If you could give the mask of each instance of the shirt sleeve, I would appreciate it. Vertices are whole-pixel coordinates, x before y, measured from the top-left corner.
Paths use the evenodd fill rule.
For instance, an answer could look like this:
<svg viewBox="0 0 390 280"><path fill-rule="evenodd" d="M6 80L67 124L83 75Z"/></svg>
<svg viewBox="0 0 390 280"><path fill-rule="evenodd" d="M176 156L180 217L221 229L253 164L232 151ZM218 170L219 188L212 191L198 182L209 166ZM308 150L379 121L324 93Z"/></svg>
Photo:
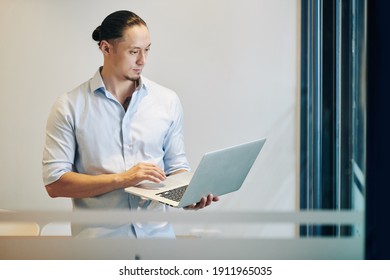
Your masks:
<svg viewBox="0 0 390 280"><path fill-rule="evenodd" d="M65 95L57 100L53 106L48 118L46 129L46 136L42 164L42 175L44 184L47 185L56 181L65 173L73 170L76 147L76 143L74 131L74 123L69 104Z"/></svg>
<svg viewBox="0 0 390 280"><path fill-rule="evenodd" d="M186 157L184 141L183 125L184 121L183 114L183 110L180 101L178 97L176 97L172 110L173 120L165 137L164 142L164 149L165 153L164 158L165 173L170 174L178 170L182 169L190 171L190 167L188 161Z"/></svg>

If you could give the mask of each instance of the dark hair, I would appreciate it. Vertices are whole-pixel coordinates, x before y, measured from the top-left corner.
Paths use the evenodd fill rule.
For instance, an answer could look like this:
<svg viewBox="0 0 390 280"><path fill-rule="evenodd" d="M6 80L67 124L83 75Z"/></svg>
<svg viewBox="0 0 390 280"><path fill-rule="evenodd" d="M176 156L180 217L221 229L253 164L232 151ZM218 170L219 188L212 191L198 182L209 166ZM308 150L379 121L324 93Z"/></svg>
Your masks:
<svg viewBox="0 0 390 280"><path fill-rule="evenodd" d="M93 40L97 41L99 46L102 40L106 40L115 39L121 38L125 29L137 25L142 25L147 26L144 20L142 20L139 16L132 12L124 10L120 10L122 11L117 11L107 16L103 21L100 26L99 26L93 31L92 36Z"/></svg>

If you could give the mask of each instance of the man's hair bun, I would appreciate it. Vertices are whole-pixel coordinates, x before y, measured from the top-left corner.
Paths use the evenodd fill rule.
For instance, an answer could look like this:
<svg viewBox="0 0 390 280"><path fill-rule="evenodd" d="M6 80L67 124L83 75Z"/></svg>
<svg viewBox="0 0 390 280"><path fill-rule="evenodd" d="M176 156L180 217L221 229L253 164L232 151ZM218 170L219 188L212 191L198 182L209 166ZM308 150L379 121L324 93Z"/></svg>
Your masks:
<svg viewBox="0 0 390 280"><path fill-rule="evenodd" d="M101 40L101 30L100 32L101 26L99 26L93 31L92 36L93 40L98 41L96 42L100 42Z"/></svg>

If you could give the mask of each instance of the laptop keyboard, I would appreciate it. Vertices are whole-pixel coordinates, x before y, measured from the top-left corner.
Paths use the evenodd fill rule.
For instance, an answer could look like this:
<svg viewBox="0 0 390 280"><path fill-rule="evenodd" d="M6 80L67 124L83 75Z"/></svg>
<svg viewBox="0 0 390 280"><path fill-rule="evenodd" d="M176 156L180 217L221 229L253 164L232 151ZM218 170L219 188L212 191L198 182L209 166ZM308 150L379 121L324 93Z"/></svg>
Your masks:
<svg viewBox="0 0 390 280"><path fill-rule="evenodd" d="M167 191L162 192L156 194L158 195L165 198L178 202L180 201L188 185L187 185Z"/></svg>

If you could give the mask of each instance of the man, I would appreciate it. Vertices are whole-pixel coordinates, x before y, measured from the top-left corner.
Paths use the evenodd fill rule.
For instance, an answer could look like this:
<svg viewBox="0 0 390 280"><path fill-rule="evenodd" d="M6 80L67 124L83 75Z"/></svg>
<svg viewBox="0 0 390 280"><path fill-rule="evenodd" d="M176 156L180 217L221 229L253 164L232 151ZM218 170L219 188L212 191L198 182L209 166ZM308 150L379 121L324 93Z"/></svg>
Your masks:
<svg viewBox="0 0 390 280"><path fill-rule="evenodd" d="M190 170L185 154L183 136L183 115L181 105L176 93L141 76L151 45L150 36L146 23L139 17L130 11L118 11L107 16L102 23L93 33L92 38L97 41L104 58L104 64L91 79L57 100L53 107L47 123L46 143L43 156L43 178L48 194L52 197L70 197L73 201L74 210L87 209L117 209L166 211L168 206L128 194L122 189L145 180L159 183L169 175ZM162 237L174 238L174 234L170 224L146 224L137 223L130 225L72 225L72 235L98 237L109 236ZM213 201L218 201L218 197L209 196L196 203L185 208L197 210L207 206Z"/></svg>

